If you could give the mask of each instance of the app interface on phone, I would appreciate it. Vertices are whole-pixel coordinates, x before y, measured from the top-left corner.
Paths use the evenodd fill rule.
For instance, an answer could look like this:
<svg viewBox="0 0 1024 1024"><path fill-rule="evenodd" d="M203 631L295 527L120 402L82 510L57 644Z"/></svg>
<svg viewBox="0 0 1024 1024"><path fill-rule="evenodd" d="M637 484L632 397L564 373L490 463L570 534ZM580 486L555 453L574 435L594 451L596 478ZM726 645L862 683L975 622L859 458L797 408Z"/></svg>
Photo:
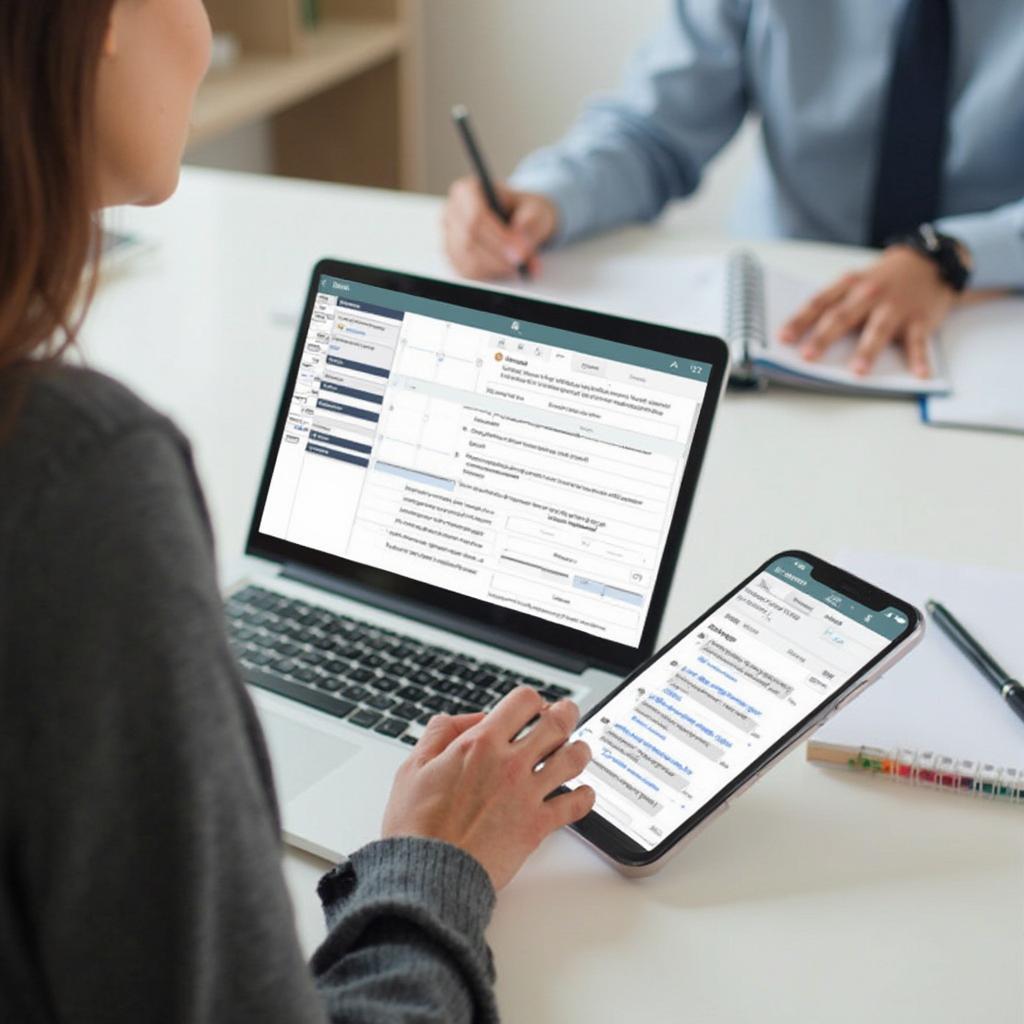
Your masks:
<svg viewBox="0 0 1024 1024"><path fill-rule="evenodd" d="M597 793L596 811L646 850L653 849L777 741L816 710L878 654L910 628L906 615L894 607L870 609L812 578L812 564L787 555L776 560L655 661L577 730L573 738L587 740L594 757L586 770L568 785L590 784Z"/></svg>

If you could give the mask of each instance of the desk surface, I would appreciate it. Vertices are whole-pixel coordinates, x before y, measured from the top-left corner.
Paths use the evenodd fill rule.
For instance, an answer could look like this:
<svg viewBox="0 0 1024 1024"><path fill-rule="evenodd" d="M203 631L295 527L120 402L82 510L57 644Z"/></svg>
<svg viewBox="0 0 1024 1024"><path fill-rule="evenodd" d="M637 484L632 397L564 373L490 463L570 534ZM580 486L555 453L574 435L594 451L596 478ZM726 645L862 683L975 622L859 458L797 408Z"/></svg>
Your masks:
<svg viewBox="0 0 1024 1024"><path fill-rule="evenodd" d="M797 752L773 772L659 875L639 882L620 879L567 833L551 838L501 898L489 933L498 966L498 998L509 1022L605 1020L640 1010L651 1020L724 1021L823 1020L858 1022L883 1015L907 1020L1008 1022L1024 1020L1024 819L1021 810L814 768ZM174 417L193 439L224 561L240 553L293 339L293 329L270 316L283 303L299 308L312 264L324 254L451 277L439 251L439 200L428 197L189 169L176 198L160 209L119 212L118 221L159 241L159 247L105 282L83 336L90 362L115 374ZM841 548L861 548L1024 568L1024 439L922 427L914 403L831 398L776 389L757 395L728 395L720 411L665 620L665 635L677 630L765 557L782 548L800 547L829 556ZM722 239L682 239L671 216L655 227L629 229L551 257L587 268L606 255L640 247L667 258L726 247ZM325 864L289 850L285 865L301 940L310 950L323 933L313 885ZM862 254L820 245L779 243L757 247L778 265L816 277L830 277ZM609 299L625 313L642 318L643 302L626 293Z"/></svg>

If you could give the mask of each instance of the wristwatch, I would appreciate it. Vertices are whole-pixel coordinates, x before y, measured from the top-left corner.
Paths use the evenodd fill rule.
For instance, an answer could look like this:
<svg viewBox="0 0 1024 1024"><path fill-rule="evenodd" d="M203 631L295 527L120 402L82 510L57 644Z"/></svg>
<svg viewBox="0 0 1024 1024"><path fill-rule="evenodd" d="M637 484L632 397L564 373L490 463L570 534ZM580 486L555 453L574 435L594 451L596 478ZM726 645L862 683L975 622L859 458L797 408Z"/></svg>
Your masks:
<svg viewBox="0 0 1024 1024"><path fill-rule="evenodd" d="M971 272L970 258L967 250L957 239L939 232L930 223L923 223L912 233L891 239L889 245L904 245L930 260L936 265L940 276L955 292L963 292Z"/></svg>

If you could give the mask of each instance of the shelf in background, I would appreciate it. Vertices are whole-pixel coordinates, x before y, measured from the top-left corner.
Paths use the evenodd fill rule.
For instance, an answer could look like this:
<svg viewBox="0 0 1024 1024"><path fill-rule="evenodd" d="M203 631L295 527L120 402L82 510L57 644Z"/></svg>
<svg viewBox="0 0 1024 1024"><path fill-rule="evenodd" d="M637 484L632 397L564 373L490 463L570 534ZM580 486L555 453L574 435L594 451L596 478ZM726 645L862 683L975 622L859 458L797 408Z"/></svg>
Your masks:
<svg viewBox="0 0 1024 1024"><path fill-rule="evenodd" d="M301 49L292 55L244 54L236 66L225 71L211 74L203 84L197 98L189 140L190 145L201 143L242 125L279 112L399 55L405 42L405 30L399 23L347 20L335 22L327 21L305 36Z"/></svg>

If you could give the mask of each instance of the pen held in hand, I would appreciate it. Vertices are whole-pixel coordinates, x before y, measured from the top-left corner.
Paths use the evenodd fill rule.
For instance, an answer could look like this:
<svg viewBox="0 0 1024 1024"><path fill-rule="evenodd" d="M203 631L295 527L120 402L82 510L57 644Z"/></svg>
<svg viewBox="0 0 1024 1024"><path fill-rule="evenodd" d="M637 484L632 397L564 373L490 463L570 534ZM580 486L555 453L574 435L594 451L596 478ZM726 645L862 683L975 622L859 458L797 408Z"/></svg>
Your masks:
<svg viewBox="0 0 1024 1024"><path fill-rule="evenodd" d="M451 116L454 124L462 140L471 164L491 209L506 225L510 223L509 215L499 198L470 123L468 109L462 104L452 107ZM517 269L521 279L528 280L530 276L528 265L524 262L517 265Z"/></svg>

